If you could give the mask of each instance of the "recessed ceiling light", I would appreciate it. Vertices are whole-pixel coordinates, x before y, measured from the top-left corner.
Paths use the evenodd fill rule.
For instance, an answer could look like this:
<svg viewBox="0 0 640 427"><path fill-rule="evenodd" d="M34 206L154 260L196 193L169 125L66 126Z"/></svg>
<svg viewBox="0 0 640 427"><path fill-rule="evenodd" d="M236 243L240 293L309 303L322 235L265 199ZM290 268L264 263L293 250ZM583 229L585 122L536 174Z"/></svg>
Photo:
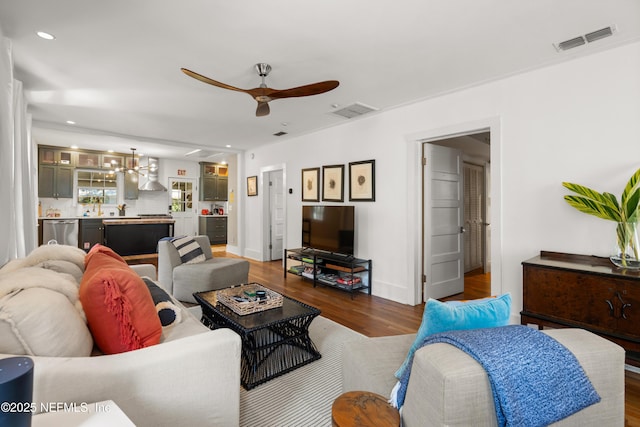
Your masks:
<svg viewBox="0 0 640 427"><path fill-rule="evenodd" d="M71 120L67 120L66 123L71 125L75 125L76 123L76 122Z"/></svg>
<svg viewBox="0 0 640 427"><path fill-rule="evenodd" d="M108 153L112 153L115 151L111 149L106 151L110 152Z"/></svg>
<svg viewBox="0 0 640 427"><path fill-rule="evenodd" d="M76 149L78 149L78 146L77 145L73 145L69 148Z"/></svg>
<svg viewBox="0 0 640 427"><path fill-rule="evenodd" d="M226 147L227 148L231 148L231 145L227 144Z"/></svg>
<svg viewBox="0 0 640 427"><path fill-rule="evenodd" d="M55 38L55 36L49 33L41 31L38 31L36 34L41 38L47 40L54 40Z"/></svg>

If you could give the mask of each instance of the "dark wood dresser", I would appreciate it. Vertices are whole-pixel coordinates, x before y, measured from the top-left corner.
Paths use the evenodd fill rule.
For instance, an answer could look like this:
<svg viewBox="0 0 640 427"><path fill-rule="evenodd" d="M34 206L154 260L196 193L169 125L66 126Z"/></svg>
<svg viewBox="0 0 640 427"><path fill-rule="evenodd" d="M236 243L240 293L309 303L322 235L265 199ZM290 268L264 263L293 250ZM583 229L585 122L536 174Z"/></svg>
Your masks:
<svg viewBox="0 0 640 427"><path fill-rule="evenodd" d="M618 268L610 262L608 258L541 251L540 255L523 262L523 308L521 315L521 324L536 324L539 328L548 327L556 328L567 327L576 327L588 330L612 341L626 348L627 362L640 367L640 272Z"/></svg>

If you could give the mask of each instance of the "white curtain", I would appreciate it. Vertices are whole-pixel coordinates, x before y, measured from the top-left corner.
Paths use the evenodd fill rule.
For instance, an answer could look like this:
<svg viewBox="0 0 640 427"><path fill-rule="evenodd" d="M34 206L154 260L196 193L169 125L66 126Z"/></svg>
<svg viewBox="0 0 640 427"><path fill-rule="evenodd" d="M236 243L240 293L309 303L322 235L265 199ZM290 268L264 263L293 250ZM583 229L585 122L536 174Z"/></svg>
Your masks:
<svg viewBox="0 0 640 427"><path fill-rule="evenodd" d="M36 182L37 172L36 151L30 135L31 119L28 115L21 82L14 80L11 41L1 36L0 30L0 39L2 43L0 51L0 201L5 208L0 208L0 266L12 259L25 256L37 246L37 211Z"/></svg>

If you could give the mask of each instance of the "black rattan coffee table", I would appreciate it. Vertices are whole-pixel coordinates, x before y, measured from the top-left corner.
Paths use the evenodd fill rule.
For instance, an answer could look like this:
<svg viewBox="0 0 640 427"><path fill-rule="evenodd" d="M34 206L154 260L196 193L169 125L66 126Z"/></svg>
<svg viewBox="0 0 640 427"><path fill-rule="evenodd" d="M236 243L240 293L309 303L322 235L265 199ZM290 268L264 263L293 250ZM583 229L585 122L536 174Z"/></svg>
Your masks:
<svg viewBox="0 0 640 427"><path fill-rule="evenodd" d="M320 314L320 310L283 295L283 306L251 314L241 316L216 300L215 291L193 293L202 310L202 322L211 329L230 328L240 335L242 340L241 379L242 386L247 390L316 360L322 357L309 336L308 328L312 320Z"/></svg>

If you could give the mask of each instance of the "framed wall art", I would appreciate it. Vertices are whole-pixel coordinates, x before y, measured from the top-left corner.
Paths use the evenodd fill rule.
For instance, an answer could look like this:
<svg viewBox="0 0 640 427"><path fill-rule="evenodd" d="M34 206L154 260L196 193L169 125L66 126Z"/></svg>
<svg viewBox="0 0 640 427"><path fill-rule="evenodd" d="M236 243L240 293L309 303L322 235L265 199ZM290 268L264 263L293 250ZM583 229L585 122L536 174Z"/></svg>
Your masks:
<svg viewBox="0 0 640 427"><path fill-rule="evenodd" d="M349 201L375 201L375 160L368 160L366 161L353 162L349 163Z"/></svg>
<svg viewBox="0 0 640 427"><path fill-rule="evenodd" d="M302 201L316 201L316 202L320 200L319 194L319 178L320 168L308 168L306 169L302 169Z"/></svg>
<svg viewBox="0 0 640 427"><path fill-rule="evenodd" d="M344 165L332 165L330 166L323 166L323 183L322 200L325 201L344 202Z"/></svg>
<svg viewBox="0 0 640 427"><path fill-rule="evenodd" d="M247 177L247 195L250 196L257 196L258 194L257 180L257 176L249 176L251 177Z"/></svg>

